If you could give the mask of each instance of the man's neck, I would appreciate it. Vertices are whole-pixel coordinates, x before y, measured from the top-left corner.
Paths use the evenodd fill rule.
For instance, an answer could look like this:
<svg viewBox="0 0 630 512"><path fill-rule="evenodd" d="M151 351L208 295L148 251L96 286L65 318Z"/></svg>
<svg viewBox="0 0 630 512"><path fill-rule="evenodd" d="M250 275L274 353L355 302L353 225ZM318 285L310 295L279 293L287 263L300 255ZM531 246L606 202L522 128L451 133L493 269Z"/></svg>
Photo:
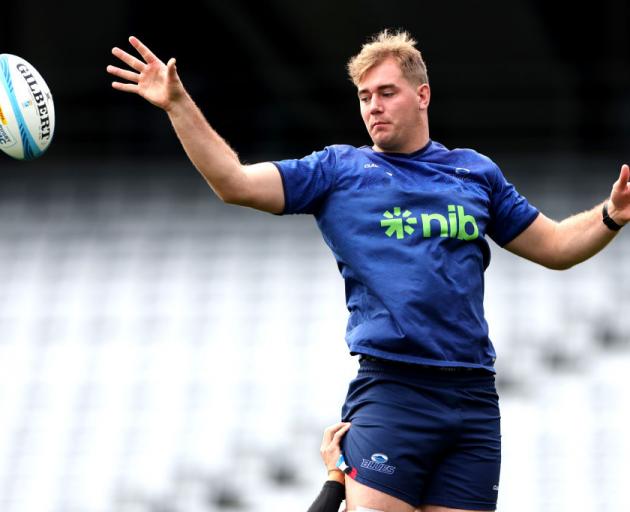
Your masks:
<svg viewBox="0 0 630 512"><path fill-rule="evenodd" d="M410 144L398 147L382 148L375 144L371 148L376 152L396 153L403 154L411 154L424 148L429 143L430 139L428 135L420 140Z"/></svg>

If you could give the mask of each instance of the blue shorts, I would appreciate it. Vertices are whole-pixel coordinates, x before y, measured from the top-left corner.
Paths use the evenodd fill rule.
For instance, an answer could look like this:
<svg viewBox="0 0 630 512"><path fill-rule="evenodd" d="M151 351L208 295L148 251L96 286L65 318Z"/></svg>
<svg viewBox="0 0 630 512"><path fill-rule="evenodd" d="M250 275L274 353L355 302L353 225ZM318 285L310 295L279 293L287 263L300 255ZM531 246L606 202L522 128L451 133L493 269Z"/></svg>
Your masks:
<svg viewBox="0 0 630 512"><path fill-rule="evenodd" d="M342 412L343 421L352 421L352 426L343 439L343 454L350 476L358 482L400 499L413 506L432 505L471 510L496 510L501 456L500 414L493 374L482 370L447 371L406 364L362 360L357 377L351 382Z"/></svg>

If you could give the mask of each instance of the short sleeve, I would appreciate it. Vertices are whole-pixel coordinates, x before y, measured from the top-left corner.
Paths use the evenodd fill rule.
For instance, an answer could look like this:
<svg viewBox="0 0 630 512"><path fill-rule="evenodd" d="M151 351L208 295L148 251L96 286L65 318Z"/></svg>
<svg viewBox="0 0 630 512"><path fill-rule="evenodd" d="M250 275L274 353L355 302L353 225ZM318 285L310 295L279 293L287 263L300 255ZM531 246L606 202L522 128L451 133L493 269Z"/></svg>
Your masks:
<svg viewBox="0 0 630 512"><path fill-rule="evenodd" d="M529 203L525 197L518 193L515 187L507 181L499 168L495 165L496 174L492 188L490 206L490 221L487 233L498 245L503 246L510 242L530 225L538 217L539 211Z"/></svg>
<svg viewBox="0 0 630 512"><path fill-rule="evenodd" d="M291 214L304 213L315 214L318 210L333 186L336 160L333 148L328 147L321 151L317 151L303 158L277 161L273 162L279 170L282 178L285 200L285 207L282 214Z"/></svg>

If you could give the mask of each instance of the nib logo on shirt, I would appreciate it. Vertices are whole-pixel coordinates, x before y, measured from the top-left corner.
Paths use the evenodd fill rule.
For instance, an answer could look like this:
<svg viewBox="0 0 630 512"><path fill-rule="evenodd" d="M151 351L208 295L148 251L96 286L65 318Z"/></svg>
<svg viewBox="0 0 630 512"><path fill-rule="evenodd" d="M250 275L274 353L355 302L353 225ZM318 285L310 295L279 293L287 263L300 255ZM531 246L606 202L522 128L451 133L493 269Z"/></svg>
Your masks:
<svg viewBox="0 0 630 512"><path fill-rule="evenodd" d="M479 235L478 226L474 217L465 213L463 205L447 205L447 216L437 213L424 213L420 215L423 237L428 238L434 236L447 237L467 241L476 239ZM407 235L412 235L416 230L411 226L419 224L417 217L412 216L412 212L406 209L402 211L401 207L393 207L393 213L388 210L383 213L384 218L380 222L381 227L386 228L385 234L390 238L395 234L397 239L402 239Z"/></svg>
<svg viewBox="0 0 630 512"><path fill-rule="evenodd" d="M384 212L383 216L387 218L381 221L381 226L388 228L385 233L390 238L395 232L398 239L404 238L405 234L410 235L416 230L410 226L417 224L417 218L411 217L411 212L406 210L401 214L401 207L393 207L394 214L389 211Z"/></svg>

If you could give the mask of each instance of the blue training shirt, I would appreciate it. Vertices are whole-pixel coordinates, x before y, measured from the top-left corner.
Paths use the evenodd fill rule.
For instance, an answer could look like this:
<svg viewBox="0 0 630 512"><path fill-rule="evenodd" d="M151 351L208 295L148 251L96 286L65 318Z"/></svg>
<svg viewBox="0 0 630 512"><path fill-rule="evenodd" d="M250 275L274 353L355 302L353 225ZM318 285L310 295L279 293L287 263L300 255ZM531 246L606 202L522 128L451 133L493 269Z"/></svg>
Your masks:
<svg viewBox="0 0 630 512"><path fill-rule="evenodd" d="M489 338L483 307L484 271L491 259L486 234L503 247L533 222L538 212L505 178L492 160L470 149L449 149L434 141L430 141L425 147L411 154L380 153L367 146L332 145L303 158L274 162L282 176L285 199L284 214L307 213L314 215L325 241L332 251L345 282L347 308L350 312L345 339L352 354L365 354L392 360L430 365L477 367L494 371L495 351Z"/></svg>

